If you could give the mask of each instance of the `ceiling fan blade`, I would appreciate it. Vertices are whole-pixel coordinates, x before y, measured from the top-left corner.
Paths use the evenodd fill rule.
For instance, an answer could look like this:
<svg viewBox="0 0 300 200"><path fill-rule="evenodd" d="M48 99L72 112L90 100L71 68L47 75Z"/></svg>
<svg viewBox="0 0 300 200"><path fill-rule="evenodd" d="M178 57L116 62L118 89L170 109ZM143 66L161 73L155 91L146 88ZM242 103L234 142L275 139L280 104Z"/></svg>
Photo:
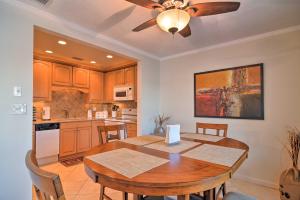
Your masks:
<svg viewBox="0 0 300 200"><path fill-rule="evenodd" d="M188 38L191 34L191 30L189 24L185 27L185 28L180 31L179 32L180 35L186 38L187 36Z"/></svg>
<svg viewBox="0 0 300 200"><path fill-rule="evenodd" d="M162 8L164 9L164 7L158 3L151 0L125 0L127 1L140 6L151 9Z"/></svg>
<svg viewBox="0 0 300 200"><path fill-rule="evenodd" d="M138 32L145 29L155 25L157 24L156 19L157 18L153 18L153 19L147 21L137 27L132 30L132 31L137 32Z"/></svg>
<svg viewBox="0 0 300 200"><path fill-rule="evenodd" d="M185 9L190 15L194 17L203 16L213 15L230 12L237 11L240 6L240 2L209 2L207 3L200 3L192 5L191 5Z"/></svg>

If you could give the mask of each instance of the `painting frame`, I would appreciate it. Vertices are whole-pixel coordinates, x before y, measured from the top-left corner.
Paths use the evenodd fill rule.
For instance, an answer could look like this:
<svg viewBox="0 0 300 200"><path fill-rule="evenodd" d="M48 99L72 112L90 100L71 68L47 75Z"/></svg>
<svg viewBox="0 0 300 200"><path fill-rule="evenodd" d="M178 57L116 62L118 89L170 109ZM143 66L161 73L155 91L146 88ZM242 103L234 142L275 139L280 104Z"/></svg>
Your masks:
<svg viewBox="0 0 300 200"><path fill-rule="evenodd" d="M194 73L194 117L201 118L214 118L233 119L237 119L256 120L263 120L265 119L264 108L264 64L262 63L257 63L259 64L254 64L241 66L228 68L221 69ZM197 85L196 87L197 76L200 75L218 72L229 71L231 71L239 69L251 68L252 67L259 67L260 69L260 103L260 115L258 116L252 116L254 117L249 116L245 117L241 116L218 116L204 115L206 114L201 115L197 114Z"/></svg>

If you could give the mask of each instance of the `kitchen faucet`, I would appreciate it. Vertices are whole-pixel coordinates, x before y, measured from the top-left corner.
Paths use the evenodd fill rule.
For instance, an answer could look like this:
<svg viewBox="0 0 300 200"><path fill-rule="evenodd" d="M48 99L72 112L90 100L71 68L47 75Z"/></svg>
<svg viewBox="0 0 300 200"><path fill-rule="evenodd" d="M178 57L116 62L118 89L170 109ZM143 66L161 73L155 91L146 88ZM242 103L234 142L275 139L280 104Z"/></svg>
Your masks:
<svg viewBox="0 0 300 200"><path fill-rule="evenodd" d="M65 115L65 118L69 118L69 111L67 110L63 110Z"/></svg>

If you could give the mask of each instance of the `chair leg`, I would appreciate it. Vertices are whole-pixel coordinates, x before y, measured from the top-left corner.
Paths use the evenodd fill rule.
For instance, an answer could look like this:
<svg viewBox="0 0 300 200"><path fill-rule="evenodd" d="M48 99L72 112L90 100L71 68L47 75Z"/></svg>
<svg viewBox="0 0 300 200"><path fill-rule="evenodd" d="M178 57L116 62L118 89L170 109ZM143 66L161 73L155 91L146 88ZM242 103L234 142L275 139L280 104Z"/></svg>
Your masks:
<svg viewBox="0 0 300 200"><path fill-rule="evenodd" d="M100 195L99 200L104 200L104 193L105 187L101 185L100 186Z"/></svg>
<svg viewBox="0 0 300 200"><path fill-rule="evenodd" d="M226 192L226 184L224 182L222 185L222 192L223 198L225 196Z"/></svg>
<svg viewBox="0 0 300 200"><path fill-rule="evenodd" d="M143 196L142 195L134 194L133 195L133 200L143 200Z"/></svg>
<svg viewBox="0 0 300 200"><path fill-rule="evenodd" d="M124 200L128 200L128 193L126 192L122 192L122 199Z"/></svg>
<svg viewBox="0 0 300 200"><path fill-rule="evenodd" d="M214 187L213 189L205 191L204 192L204 200L216 200L215 189Z"/></svg>

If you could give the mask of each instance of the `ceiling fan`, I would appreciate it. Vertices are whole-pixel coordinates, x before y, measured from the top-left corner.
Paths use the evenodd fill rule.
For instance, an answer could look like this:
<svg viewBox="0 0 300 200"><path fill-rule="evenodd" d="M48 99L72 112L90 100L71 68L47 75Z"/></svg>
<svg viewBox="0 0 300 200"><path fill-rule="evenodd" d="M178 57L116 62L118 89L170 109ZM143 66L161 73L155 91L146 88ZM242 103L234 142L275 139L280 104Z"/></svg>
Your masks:
<svg viewBox="0 0 300 200"><path fill-rule="evenodd" d="M200 3L191 5L188 1L186 2L183 0L160 0L157 2L150 0L125 0L127 1L140 6L150 9L158 10L159 13L157 17L149 20L138 26L131 31L137 32L153 26L157 24L161 29L174 35L177 32L184 37L187 37L191 35L191 29L189 23L191 17L195 17L213 15L231 12L238 10L240 3L238 2L214 2Z"/></svg>

